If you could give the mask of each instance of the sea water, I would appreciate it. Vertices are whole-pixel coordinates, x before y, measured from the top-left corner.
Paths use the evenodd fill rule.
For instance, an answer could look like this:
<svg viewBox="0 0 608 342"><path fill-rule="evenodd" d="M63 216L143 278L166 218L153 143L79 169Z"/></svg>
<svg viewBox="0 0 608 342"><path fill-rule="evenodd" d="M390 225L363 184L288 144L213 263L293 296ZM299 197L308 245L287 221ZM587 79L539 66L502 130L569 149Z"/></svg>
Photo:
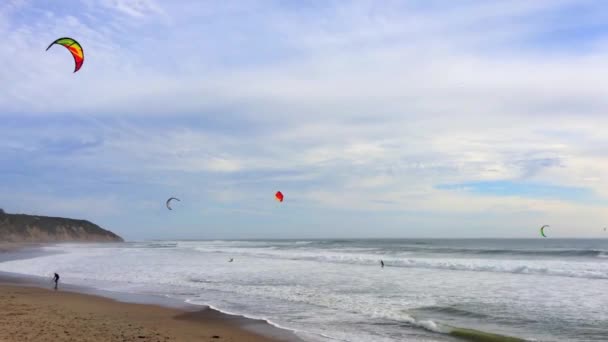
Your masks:
<svg viewBox="0 0 608 342"><path fill-rule="evenodd" d="M533 341L608 341L608 240L506 239L495 240L477 239L466 240L406 239L402 240L330 240L182 241L157 241L111 244L71 244L43 247L55 253L24 260L12 260L0 263L0 271L50 277L56 271L64 282L112 291L163 295L195 304L208 305L225 312L264 319L277 326L293 330L307 341L456 341L451 335L460 328L472 329L478 338L492 339L481 332L510 336Z"/></svg>

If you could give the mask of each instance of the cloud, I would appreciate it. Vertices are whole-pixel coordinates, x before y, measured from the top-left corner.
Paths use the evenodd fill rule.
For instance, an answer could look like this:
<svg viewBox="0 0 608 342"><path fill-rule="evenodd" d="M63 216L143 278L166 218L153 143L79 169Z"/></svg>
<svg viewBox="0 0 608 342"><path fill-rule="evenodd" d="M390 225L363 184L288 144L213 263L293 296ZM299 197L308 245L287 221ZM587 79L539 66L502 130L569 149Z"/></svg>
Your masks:
<svg viewBox="0 0 608 342"><path fill-rule="evenodd" d="M426 216L415 222L435 222L438 213L500 219L510 213L539 213L589 221L604 217L593 208L581 208L592 192L599 204L608 194L606 120L608 79L605 74L607 34L596 26L605 19L605 4L562 0L440 3L412 2L331 1L321 4L247 1L238 3L126 1L74 2L72 12L41 2L5 2L0 8L0 32L7 39L0 53L0 121L0 172L11 177L4 185L25 194L27 178L38 191L86 189L101 199L118 193L140 204L168 193L185 193L198 204L233 203L233 210L255 210L248 201L258 201L280 188L298 205L305 208L362 211L374 216L399 211ZM85 48L86 63L78 74L71 73L72 59L62 49L43 51L50 41L72 32ZM462 192L442 190L440 185L467 186L475 191ZM584 189L585 196L571 196L567 189ZM506 187L506 194L495 190L498 185ZM575 32L590 33L573 40Z"/></svg>
<svg viewBox="0 0 608 342"><path fill-rule="evenodd" d="M37 193L25 193L15 194L2 196L1 201L6 204L4 208L11 208L12 211L20 213L30 213L49 216L64 216L81 218L88 217L101 217L109 215L115 215L121 212L117 198L111 197L100 198L91 196L69 197Z"/></svg>
<svg viewBox="0 0 608 342"><path fill-rule="evenodd" d="M490 107L495 115L517 115L520 111L555 105L555 98L560 98L565 108L605 102L603 94L595 89L605 86L605 78L593 71L601 70L604 54L560 57L547 60L536 56L516 55L507 50L501 58L484 55L490 40L509 46L521 36L504 37L503 29L512 26L502 21L494 22L482 32L474 29L480 25L488 25L494 17L511 18L517 15L551 12L553 8L567 7L571 2L550 3L542 1L534 5L512 2L434 13L424 9L380 7L362 3L334 5L322 10L319 20L306 11L301 15L283 8L272 8L252 18L260 31L283 28L293 42L277 39L275 49L288 55L272 64L250 65L245 55L237 65L221 65L208 58L223 50L208 51L207 40L199 37L189 39L195 28L189 23L148 31L148 26L131 28L119 21L109 21L120 27L114 31L105 31L90 23L71 17L41 21L36 29L40 31L51 24L77 31L87 46L86 72L66 78L60 71L66 60L39 53L26 63L15 66L19 78L13 83L29 87L8 95L19 100L19 94L35 93L41 99L51 80L58 92L77 95L68 103L44 97L44 106L29 108L36 103L27 96L18 101L4 101L4 106L14 111L18 108L42 112L71 111L87 113L122 113L167 115L167 107L173 112L211 111L220 108L238 108L245 115L259 115L261 111L275 118L286 111L316 117L329 109L337 117L360 115L396 116L419 116L415 112L439 113L467 106L467 111L457 115L466 116L485 114ZM132 9L136 14L157 6L146 1L103 1L104 8ZM43 38L58 35L51 30L45 33L15 30L10 36L31 46ZM171 8L174 18L190 17L178 8ZM464 44L479 35L489 36L476 45ZM233 45L233 31L227 31L225 45ZM236 10L225 12L220 8L216 14L230 17ZM448 44L441 38L449 28L451 35ZM535 26L522 33L529 35L540 29ZM300 20L311 20L306 24L287 20L295 17ZM272 31L273 35L253 40L280 38ZM201 6L188 5L189 10L201 10ZM418 16L422 18L412 22L404 19ZM253 59L259 50L247 51ZM31 89L33 76L37 78L36 87ZM252 10L245 5L241 11L248 13ZM161 17L156 11L149 11L151 16ZM196 58L200 61L191 65L190 58ZM331 25L326 19L338 17ZM438 40L442 43L441 49L435 46ZM187 70L179 70L184 65L190 65ZM146 39L134 38L148 34ZM292 50L295 42L299 49ZM457 15L461 10L466 16ZM128 35L121 31L128 28Z"/></svg>
<svg viewBox="0 0 608 342"><path fill-rule="evenodd" d="M566 201L585 202L593 204L604 203L597 196L591 189L576 187L568 187L542 184L521 182L505 181L489 181L485 182L472 182L457 184L453 184L437 185L438 189L470 192L480 194L500 196L518 196L528 198L546 198L561 199Z"/></svg>
<svg viewBox="0 0 608 342"><path fill-rule="evenodd" d="M155 14L159 14L163 12L160 7L155 1L147 0L104 0L100 2L102 6L109 8L130 16L135 17L142 17L146 15Z"/></svg>

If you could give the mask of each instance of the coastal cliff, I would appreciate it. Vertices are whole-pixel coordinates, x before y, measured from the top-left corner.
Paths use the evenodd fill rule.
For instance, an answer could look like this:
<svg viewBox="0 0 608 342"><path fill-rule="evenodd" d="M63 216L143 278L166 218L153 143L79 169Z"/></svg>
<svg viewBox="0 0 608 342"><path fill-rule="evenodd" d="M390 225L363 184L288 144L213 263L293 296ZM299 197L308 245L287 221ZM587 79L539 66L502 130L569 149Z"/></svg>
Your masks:
<svg viewBox="0 0 608 342"><path fill-rule="evenodd" d="M18 214L7 214L0 208L0 242L32 242L36 243L55 242L123 242L122 238L110 231L104 229L88 221L65 218Z"/></svg>

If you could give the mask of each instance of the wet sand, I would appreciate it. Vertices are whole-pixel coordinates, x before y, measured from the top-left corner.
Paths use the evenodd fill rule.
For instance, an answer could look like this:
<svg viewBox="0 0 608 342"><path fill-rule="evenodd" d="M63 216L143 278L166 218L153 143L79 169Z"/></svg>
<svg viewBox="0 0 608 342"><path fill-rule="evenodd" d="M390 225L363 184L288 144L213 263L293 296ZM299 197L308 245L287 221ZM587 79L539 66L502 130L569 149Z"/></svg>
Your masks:
<svg viewBox="0 0 608 342"><path fill-rule="evenodd" d="M49 341L99 342L118 341L138 341L142 342L155 341L163 342L168 341L237 341L264 342L287 341L286 339L273 338L261 335L244 328L247 321L252 321L244 318L235 318L210 309L195 311L144 304L125 303L102 297L71 292L57 291L16 284L0 283L0 342Z"/></svg>
<svg viewBox="0 0 608 342"><path fill-rule="evenodd" d="M29 248L33 248L41 246L41 244L37 243L22 243L4 242L0 242L0 253L7 253L19 251L19 250Z"/></svg>

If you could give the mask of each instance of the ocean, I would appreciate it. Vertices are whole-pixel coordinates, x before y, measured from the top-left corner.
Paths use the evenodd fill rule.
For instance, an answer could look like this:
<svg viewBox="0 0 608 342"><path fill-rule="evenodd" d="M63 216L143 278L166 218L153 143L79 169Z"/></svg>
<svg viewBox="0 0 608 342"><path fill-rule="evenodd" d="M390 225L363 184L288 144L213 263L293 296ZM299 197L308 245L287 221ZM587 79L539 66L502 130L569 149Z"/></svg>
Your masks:
<svg viewBox="0 0 608 342"><path fill-rule="evenodd" d="M66 244L43 247L47 254L28 259L0 262L0 271L47 277L58 271L63 282L111 291L160 295L194 304L207 305L224 312L263 319L276 326L291 330L307 341L458 341L462 338L477 341L501 341L510 338L535 341L608 341L608 239L431 239L192 241L154 241L113 244Z"/></svg>

